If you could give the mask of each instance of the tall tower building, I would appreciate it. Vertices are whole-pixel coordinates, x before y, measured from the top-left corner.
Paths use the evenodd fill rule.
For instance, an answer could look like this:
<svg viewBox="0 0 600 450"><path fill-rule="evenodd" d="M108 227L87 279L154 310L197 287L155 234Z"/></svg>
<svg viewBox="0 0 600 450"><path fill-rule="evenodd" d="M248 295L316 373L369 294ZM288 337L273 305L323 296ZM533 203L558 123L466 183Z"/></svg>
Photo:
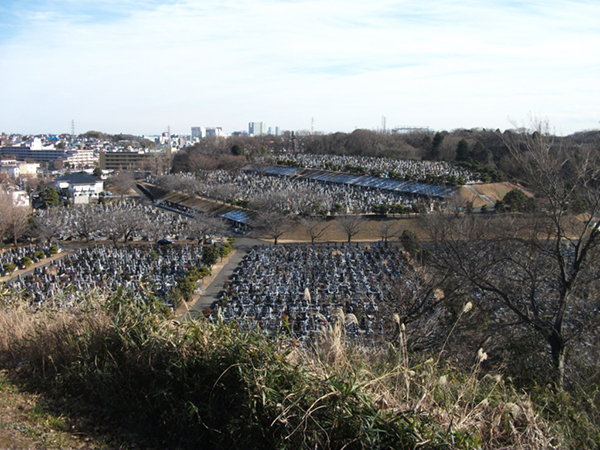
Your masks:
<svg viewBox="0 0 600 450"><path fill-rule="evenodd" d="M261 135L268 134L268 128L266 123L264 122L250 122L248 128L248 134L256 136Z"/></svg>

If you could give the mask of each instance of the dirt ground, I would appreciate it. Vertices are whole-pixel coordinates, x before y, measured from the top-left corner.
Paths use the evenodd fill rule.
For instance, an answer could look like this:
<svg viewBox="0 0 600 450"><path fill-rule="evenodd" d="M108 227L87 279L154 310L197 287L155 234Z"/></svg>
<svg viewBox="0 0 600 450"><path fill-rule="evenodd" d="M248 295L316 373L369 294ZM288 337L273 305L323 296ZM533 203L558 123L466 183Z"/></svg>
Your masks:
<svg viewBox="0 0 600 450"><path fill-rule="evenodd" d="M461 187L458 191L449 201L460 206L472 201L475 208L479 208L485 204L492 208L496 201L502 199L510 191L518 187L514 183L503 182L501 183L475 184ZM393 222L396 233L396 237L389 240L396 240L398 235L401 235L404 230L414 231L420 239L426 239L426 235L423 229L423 221L415 215L409 218L388 216L384 218L374 216L366 220L364 228L357 236L353 237L351 241L376 241L381 240L380 225L384 222ZM279 242L289 242L310 241L309 236L300 224L295 224L293 230L287 233L281 238ZM335 220L331 220L331 225L319 241L342 242L347 241L347 235L335 225ZM533 195L524 190L527 196Z"/></svg>
<svg viewBox="0 0 600 450"><path fill-rule="evenodd" d="M517 187L515 184L507 182L503 182L499 183L475 184L462 186L450 201L458 205L464 204L468 202L472 202L475 208L479 208L485 204L489 207L493 207L496 201L500 200L510 191ZM531 194L524 190L526 195L531 196Z"/></svg>
<svg viewBox="0 0 600 450"><path fill-rule="evenodd" d="M415 232L419 237L424 237L421 218L415 216L411 219L390 217L384 218L373 217L365 220L362 231L352 238L352 242L370 242L382 240L380 229L381 224L386 223L393 223L395 237L389 239L391 240L397 240L398 236L405 230L409 230ZM303 226L298 223L293 223L291 231L284 234L278 241L282 243L291 242L310 242L310 238ZM315 242L346 242L348 238L346 234L341 230L334 219L328 221L330 225L323 236Z"/></svg>

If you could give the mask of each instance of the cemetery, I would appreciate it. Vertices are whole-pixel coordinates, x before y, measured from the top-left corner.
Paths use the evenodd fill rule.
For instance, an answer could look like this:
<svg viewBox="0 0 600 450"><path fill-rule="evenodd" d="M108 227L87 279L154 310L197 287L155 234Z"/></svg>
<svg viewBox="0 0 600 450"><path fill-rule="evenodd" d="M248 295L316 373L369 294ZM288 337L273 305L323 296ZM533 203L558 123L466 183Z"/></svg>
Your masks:
<svg viewBox="0 0 600 450"><path fill-rule="evenodd" d="M273 159L263 158L262 162L247 165L239 171L216 170L174 175L150 177L147 181L168 191L180 191L234 205L250 206L266 196L275 195L288 199L288 203L282 205L282 210L295 214L334 214L343 211L365 214L376 212L380 205L394 206L409 210L417 203L423 203L431 207L434 202L443 204L456 193L460 184L477 182L472 172L441 162L396 160L381 158L299 154L284 160L277 160L281 165L272 165ZM186 212L181 202L170 200L171 204L179 203L182 212ZM356 167L362 167L357 174Z"/></svg>
<svg viewBox="0 0 600 450"><path fill-rule="evenodd" d="M325 243L316 245L304 244L291 244L275 246L263 245L253 247L236 270L232 278L226 283L220 300L214 306L219 308L218 314L209 316L214 320L218 317L226 321L234 321L246 327L260 329L269 336L287 332L303 341L314 338L328 325L332 325L341 320L348 338L369 345L381 339L384 333L383 300L387 298L392 287L400 282L407 263L399 247L380 244L337 244Z"/></svg>
<svg viewBox="0 0 600 450"><path fill-rule="evenodd" d="M31 273L26 275L18 275L7 282L9 287L29 298L33 307L42 307L45 302L52 302L65 307L73 306L84 299L87 293L113 294L119 291L130 296L138 301L145 301L149 295L163 299L171 307L175 306L169 293L187 273L191 268L203 266L203 247L191 245L171 246L128 246L118 247L100 244L78 249L74 252L40 267L35 267Z"/></svg>
<svg viewBox="0 0 600 450"><path fill-rule="evenodd" d="M339 172L349 172L400 180L410 180L418 182L431 184L433 180L437 180L437 184L457 182L461 178L466 184L477 181L474 174L469 171L442 161L434 161L395 159L375 157L344 155L297 153L293 155L288 155L283 159L276 159L278 165L292 166L293 169L289 168L286 176L292 174L294 169L299 170L307 168Z"/></svg>
<svg viewBox="0 0 600 450"><path fill-rule="evenodd" d="M64 306L74 305L87 292L107 293L123 292L140 301L147 295L157 296L174 309L181 298L180 285L190 273L212 265L206 263L203 246L190 244L188 239L198 239L200 245L212 233L225 233L225 228L210 230L193 222L216 216L228 221L233 232L244 234L257 224L265 209L289 213L293 216L324 215L351 212L363 214L381 211L380 205L386 205L386 211L413 210L416 203L443 203L458 190L448 180L474 181L467 172L442 162L402 161L374 158L327 155L296 155L278 163L283 165L270 165L268 160L233 171L218 170L154 177L138 182L138 187L153 203L118 201L75 208L37 210L36 217L46 242L35 247L11 249L1 254L4 275L38 261L48 254L53 241L84 240L87 244L56 260L33 269L29 274L15 276L7 283L11 288L23 293L38 307L53 298ZM211 308L204 311L209 320L234 321L244 327L260 330L269 336L287 332L303 341L314 339L325 327L342 321L347 338L371 344L384 338L386 313L381 309L393 286L401 285L407 262L400 248L387 242L350 244L350 234L346 245L332 242L328 233L325 241L315 244L258 245L252 248L223 287L222 293ZM193 279L185 289L200 291ZM143 245L130 245L136 241L147 242ZM434 179L447 181L432 184ZM180 240L188 243L174 244Z"/></svg>

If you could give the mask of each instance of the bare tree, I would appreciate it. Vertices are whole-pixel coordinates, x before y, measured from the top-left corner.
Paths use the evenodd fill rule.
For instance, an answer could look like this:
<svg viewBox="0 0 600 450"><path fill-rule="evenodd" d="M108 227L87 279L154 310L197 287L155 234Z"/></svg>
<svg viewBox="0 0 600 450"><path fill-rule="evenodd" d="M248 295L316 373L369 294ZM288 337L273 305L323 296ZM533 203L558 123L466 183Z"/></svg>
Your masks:
<svg viewBox="0 0 600 450"><path fill-rule="evenodd" d="M6 211L13 206L12 200L8 194L4 192L0 191L0 208L2 212ZM3 212L0 216L0 241L3 240L7 233L8 227L8 218Z"/></svg>
<svg viewBox="0 0 600 450"><path fill-rule="evenodd" d="M280 213L265 211L258 216L257 222L255 225L255 229L259 236L271 239L273 239L275 245L277 245L280 237L291 230L292 222L290 218Z"/></svg>
<svg viewBox="0 0 600 450"><path fill-rule="evenodd" d="M451 274L481 296L482 301L497 305L497 314L504 323L527 326L545 340L555 369L555 380L559 388L563 386L565 378L565 360L567 345L587 330L582 326L598 308L590 304L599 287L593 262L597 255L597 245L600 239L600 230L596 224L596 218L600 212L600 162L597 153L585 148L564 148L554 145L545 125L537 122L531 131L505 134L504 138L522 173L522 182L545 200L539 213L525 217L504 218L504 222L492 219L478 219L468 216L451 221L437 218L430 228L437 252L436 262L447 274Z"/></svg>
<svg viewBox="0 0 600 450"><path fill-rule="evenodd" d="M132 171L122 171L108 179L109 184L116 187L119 191L121 195L121 200L135 185L135 177Z"/></svg>
<svg viewBox="0 0 600 450"><path fill-rule="evenodd" d="M327 198L325 195L317 193L309 189L300 187L300 188L292 190L288 193L288 209L290 209L292 213L302 216L309 216L318 212L322 209L322 205L327 202Z"/></svg>
<svg viewBox="0 0 600 450"><path fill-rule="evenodd" d="M378 231L382 241L387 245L390 238L398 236L399 232L399 228L397 222L393 221L385 220L381 220L378 225Z"/></svg>
<svg viewBox="0 0 600 450"><path fill-rule="evenodd" d="M29 220L31 209L29 206L18 206L14 204L11 195L7 193L0 193L0 205L2 213L0 215L1 228L5 236L10 237L16 248L18 239L22 237L29 227Z"/></svg>
<svg viewBox="0 0 600 450"><path fill-rule="evenodd" d="M338 227L346 234L347 238L347 242L350 243L353 237L359 234L364 228L365 219L359 215L340 215L336 220Z"/></svg>
<svg viewBox="0 0 600 450"><path fill-rule="evenodd" d="M65 211L61 208L52 208L36 215L35 217L37 236L40 239L45 241L49 244L55 239L64 231L66 226L65 215Z"/></svg>
<svg viewBox="0 0 600 450"><path fill-rule="evenodd" d="M172 157L164 153L153 153L148 155L140 161L139 166L140 170L144 171L148 171L153 174L158 175L164 175L169 173L172 165Z"/></svg>
<svg viewBox="0 0 600 450"><path fill-rule="evenodd" d="M266 193L262 193L255 196L251 199L249 207L257 211L264 212L281 213L289 209L289 204L290 200L288 196L281 192L268 192Z"/></svg>
<svg viewBox="0 0 600 450"><path fill-rule="evenodd" d="M239 170L247 163L246 159L243 157L224 154L226 155L221 155L218 159L218 163L217 168L220 170L234 171Z"/></svg>
<svg viewBox="0 0 600 450"><path fill-rule="evenodd" d="M187 176L182 176L179 174L171 174L154 177L154 182L156 185L164 189L172 191L179 191L191 194L193 194L201 192L203 184L198 179Z"/></svg>
<svg viewBox="0 0 600 450"><path fill-rule="evenodd" d="M299 222L309 236L311 240L311 244L315 245L314 244L316 240L321 238L329 228L332 224L323 220L314 218L300 218Z"/></svg>
<svg viewBox="0 0 600 450"><path fill-rule="evenodd" d="M595 255L600 237L600 230L596 223L600 207L600 161L597 150L589 148L567 148L554 146L546 123L534 122L532 132L515 136L509 134L505 140L513 156L525 173L524 183L548 201L542 212L547 228L543 234L533 233L527 244L539 254L547 257L552 266L551 277L556 284L557 289L552 291L552 303L542 316L538 311L532 316L526 316L545 337L550 346L552 357L556 368L559 385L563 384L565 372L565 350L568 342L570 310L578 295L589 290L588 281L597 281L597 277L589 274L590 264Z"/></svg>
<svg viewBox="0 0 600 450"><path fill-rule="evenodd" d="M79 208L73 210L74 217L73 224L73 229L78 238L83 239L87 242L89 242L93 235L103 227L103 221L104 211L100 208L94 205L90 205L85 207Z"/></svg>
<svg viewBox="0 0 600 450"><path fill-rule="evenodd" d="M143 228L143 225L146 220L143 214L139 210L119 209L105 212L102 229L106 236L112 241L115 247L120 238L125 243Z"/></svg>
<svg viewBox="0 0 600 450"><path fill-rule="evenodd" d="M124 229L123 237L124 243L125 243L137 236L139 236L139 232L143 230L144 224L149 221L148 217L141 211L137 209L126 211L127 214L121 219L123 222L123 231Z"/></svg>
<svg viewBox="0 0 600 450"><path fill-rule="evenodd" d="M448 301L440 288L446 280L430 276L429 269L425 267L413 264L406 259L401 278L389 281L393 286L388 295L382 300L382 316L387 324L388 337L391 342L400 337L400 326L405 324L406 344L411 351L433 350L438 351L449 331L448 308L444 306ZM389 332L394 332L390 337Z"/></svg>
<svg viewBox="0 0 600 450"><path fill-rule="evenodd" d="M203 213L197 213L193 219L189 220L186 229L186 233L188 237L193 237L194 239L198 239L198 244L203 245L207 237L221 235L221 236L225 234L226 227L223 221L216 217Z"/></svg>
<svg viewBox="0 0 600 450"><path fill-rule="evenodd" d="M233 184L228 182L228 184L218 185L205 188L204 192L200 191L195 193L197 194L205 196L225 202L229 200L235 200L240 190Z"/></svg>
<svg viewBox="0 0 600 450"><path fill-rule="evenodd" d="M161 239L172 234L173 229L172 224L168 223L159 222L154 220L145 220L141 228L140 233L144 234L148 239L156 243Z"/></svg>
<svg viewBox="0 0 600 450"><path fill-rule="evenodd" d="M175 164L174 165L175 168L181 167L192 172L197 172L206 170L211 171L218 169L218 163L216 159L209 156L196 151L189 150L187 156L187 161L182 162L182 164ZM178 155L174 158L174 163L178 161Z"/></svg>

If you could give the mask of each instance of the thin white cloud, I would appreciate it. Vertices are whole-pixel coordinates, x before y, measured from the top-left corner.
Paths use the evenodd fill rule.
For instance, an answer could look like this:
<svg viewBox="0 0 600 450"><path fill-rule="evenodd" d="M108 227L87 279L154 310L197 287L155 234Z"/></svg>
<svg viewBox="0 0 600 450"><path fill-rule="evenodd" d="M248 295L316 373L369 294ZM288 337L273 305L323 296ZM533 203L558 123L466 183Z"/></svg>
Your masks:
<svg viewBox="0 0 600 450"><path fill-rule="evenodd" d="M11 15L18 23L12 25L10 37L0 35L0 95L10 107L0 112L0 129L25 132L64 131L72 118L83 127L115 132L158 133L170 123L174 131L187 132L192 125L221 125L230 131L244 128L248 121L261 120L290 129L308 128L311 117L315 117L317 128L330 131L379 126L381 115L387 115L389 124L428 125L436 129L473 126L508 127L506 117L524 117L531 109L558 121L565 132L597 126L599 94L596 80L599 74L600 5L583 1L510 2L385 0L368 2L354 0L292 1L261 0L153 1L32 1L24 11L15 2Z"/></svg>

